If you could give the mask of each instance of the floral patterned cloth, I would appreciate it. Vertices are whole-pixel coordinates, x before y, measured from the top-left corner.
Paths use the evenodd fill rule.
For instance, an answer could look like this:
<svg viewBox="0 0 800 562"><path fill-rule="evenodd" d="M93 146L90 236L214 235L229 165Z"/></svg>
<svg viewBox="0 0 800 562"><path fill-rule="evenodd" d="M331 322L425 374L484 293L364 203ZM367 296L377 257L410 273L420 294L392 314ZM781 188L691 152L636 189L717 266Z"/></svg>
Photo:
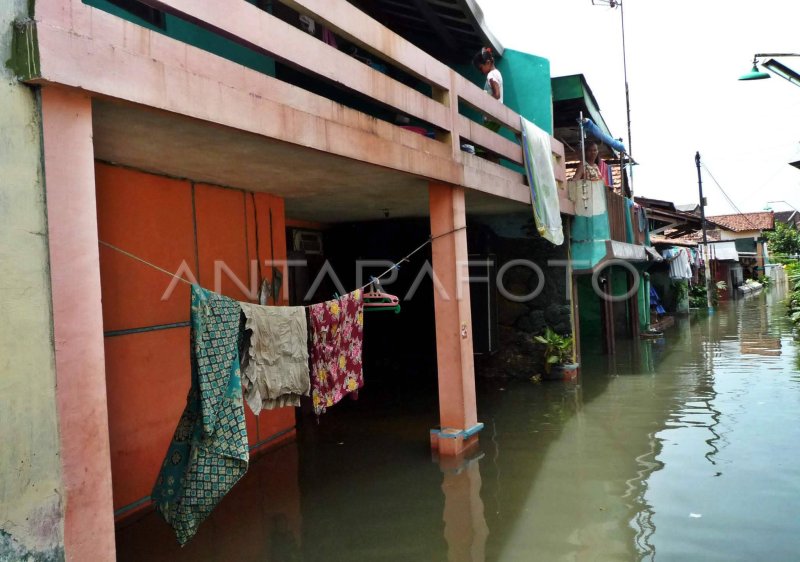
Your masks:
<svg viewBox="0 0 800 562"><path fill-rule="evenodd" d="M193 537L199 526L222 498L245 473L248 467L249 453L243 406L238 352L242 337L241 308L236 301L192 285L191 318L191 372L192 382L185 409L175 432L151 496L156 508L175 531L178 542L182 545Z"/></svg>
<svg viewBox="0 0 800 562"><path fill-rule="evenodd" d="M309 306L311 329L311 345L310 349L312 398L315 413L319 415L338 402L347 394L356 391L363 386L362 359L363 329L363 294L359 289L337 299Z"/></svg>

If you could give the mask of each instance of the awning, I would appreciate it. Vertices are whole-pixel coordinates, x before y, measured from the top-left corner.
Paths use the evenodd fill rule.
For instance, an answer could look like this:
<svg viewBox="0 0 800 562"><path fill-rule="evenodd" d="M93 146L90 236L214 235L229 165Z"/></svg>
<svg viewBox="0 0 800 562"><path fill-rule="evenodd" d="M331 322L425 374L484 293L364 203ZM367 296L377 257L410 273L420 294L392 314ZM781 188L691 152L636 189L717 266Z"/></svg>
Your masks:
<svg viewBox="0 0 800 562"><path fill-rule="evenodd" d="M607 133L599 128L590 118L584 118L583 122L585 131L593 138L609 146L618 152L623 153L627 152L623 143L620 141L612 137Z"/></svg>
<svg viewBox="0 0 800 562"><path fill-rule="evenodd" d="M566 160L573 160L580 159L580 141L578 119L581 113L596 125L600 133L609 137L613 138L600 112L599 106L583 75L579 74L569 76L555 77L551 79L553 99L554 136L565 144ZM609 145L604 144L600 145L600 157L606 159L613 159L617 157Z"/></svg>
<svg viewBox="0 0 800 562"><path fill-rule="evenodd" d="M574 273L588 273L621 261L632 263L641 262L647 262L649 253L646 246L633 244L610 240L596 240L584 242L572 242Z"/></svg>
<svg viewBox="0 0 800 562"><path fill-rule="evenodd" d="M709 249L703 254L711 257L710 258L711 260L722 261L739 261L739 252L738 252L734 241L729 241L727 242L721 242L712 244L708 244Z"/></svg>
<svg viewBox="0 0 800 562"><path fill-rule="evenodd" d="M648 256L652 261L657 262L663 261L663 258L653 247L649 246L644 246L646 252L647 252Z"/></svg>
<svg viewBox="0 0 800 562"><path fill-rule="evenodd" d="M647 257L646 246L626 243L613 240L607 240L607 257L615 259L629 261L647 261Z"/></svg>

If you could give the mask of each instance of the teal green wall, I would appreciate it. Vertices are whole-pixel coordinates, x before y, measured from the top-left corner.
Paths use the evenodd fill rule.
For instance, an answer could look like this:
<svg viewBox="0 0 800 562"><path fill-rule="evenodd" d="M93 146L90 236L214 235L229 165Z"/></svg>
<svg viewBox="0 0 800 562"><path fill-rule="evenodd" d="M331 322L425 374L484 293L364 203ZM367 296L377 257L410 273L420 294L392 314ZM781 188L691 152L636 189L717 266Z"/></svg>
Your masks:
<svg viewBox="0 0 800 562"><path fill-rule="evenodd" d="M503 76L504 92L504 104L551 135L553 131L553 121L552 98L549 61L544 58L506 48L503 55L497 62L496 66ZM480 88L484 87L486 79L471 63L455 66L454 69ZM479 122L481 115L460 103L459 113ZM501 128L501 133L513 140L513 135Z"/></svg>
<svg viewBox="0 0 800 562"><path fill-rule="evenodd" d="M553 131L553 106L549 60L533 55L510 49L505 49L503 56L496 64L503 76L504 90L504 103L518 113L551 135Z"/></svg>
<svg viewBox="0 0 800 562"><path fill-rule="evenodd" d="M575 216L570 233L572 246L572 255L576 263L576 267L580 269L586 269L593 267L607 255L606 239L610 239L610 231L607 212L589 217Z"/></svg>
<svg viewBox="0 0 800 562"><path fill-rule="evenodd" d="M603 328L601 310L601 301L598 295L594 291L591 280L592 276L587 274L576 276L575 280L578 296L579 310L580 333L582 346L585 342L601 340Z"/></svg>
<svg viewBox="0 0 800 562"><path fill-rule="evenodd" d="M628 291L628 283L627 276L628 270L620 266L611 266L611 274L612 282L611 280L612 294L616 297L624 296Z"/></svg>
<svg viewBox="0 0 800 562"><path fill-rule="evenodd" d="M165 14L165 29L154 26L105 0L84 0L84 3L175 39L207 51L267 75L275 76L275 61L270 57L255 52L241 45L171 15Z"/></svg>
<svg viewBox="0 0 800 562"><path fill-rule="evenodd" d="M639 321L641 329L645 331L650 322L650 310L649 287L649 276L640 272L640 280L638 292L639 310Z"/></svg>
<svg viewBox="0 0 800 562"><path fill-rule="evenodd" d="M575 216L571 233L571 239L576 242L610 239L610 228L607 213L587 217L583 216Z"/></svg>
<svg viewBox="0 0 800 562"><path fill-rule="evenodd" d="M553 134L553 121L552 98L549 61L544 58L510 49L505 49L503 56L495 64L503 76L504 92L504 104L550 134ZM453 67L456 71L481 88L484 87L486 79L472 64L470 63ZM480 120L480 114L462 105L458 108L460 113L474 120Z"/></svg>
<svg viewBox="0 0 800 562"><path fill-rule="evenodd" d="M598 264L607 254L607 248L605 240L595 240L597 241L579 242L571 242L572 259L575 261L575 268L583 270L591 268Z"/></svg>

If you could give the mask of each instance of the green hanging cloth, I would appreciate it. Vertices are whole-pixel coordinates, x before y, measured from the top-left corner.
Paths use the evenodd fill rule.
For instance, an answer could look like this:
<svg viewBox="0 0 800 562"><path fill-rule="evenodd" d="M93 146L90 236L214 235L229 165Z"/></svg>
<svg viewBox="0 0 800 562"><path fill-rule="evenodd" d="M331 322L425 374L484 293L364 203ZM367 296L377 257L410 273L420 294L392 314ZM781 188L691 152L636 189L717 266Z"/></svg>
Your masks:
<svg viewBox="0 0 800 562"><path fill-rule="evenodd" d="M174 435L151 496L157 510L174 529L179 543L183 545L193 537L199 526L223 497L245 473L248 466L249 454L241 387L238 350L242 335L240 324L241 308L236 301L193 285L191 301L191 385L186 406Z"/></svg>

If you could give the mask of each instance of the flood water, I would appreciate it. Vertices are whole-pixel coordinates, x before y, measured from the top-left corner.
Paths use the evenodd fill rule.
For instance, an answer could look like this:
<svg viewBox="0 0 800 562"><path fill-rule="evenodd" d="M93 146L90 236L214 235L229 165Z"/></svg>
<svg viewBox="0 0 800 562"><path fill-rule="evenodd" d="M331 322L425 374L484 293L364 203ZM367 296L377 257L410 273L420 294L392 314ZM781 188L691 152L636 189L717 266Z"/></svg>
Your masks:
<svg viewBox="0 0 800 562"><path fill-rule="evenodd" d="M153 512L116 530L119 560L266 561L435 561L439 560L568 561L658 560L663 561L787 561L800 559L800 422L800 358L779 296L770 293L723 305L714 315L695 314L665 332L665 338L633 345L619 342L616 359L585 356L578 382L479 381L479 419L485 423L478 452L460 464L433 462L425 435L437 422L436 386L394 384L364 392L360 401L344 403L316 424L303 421L297 441L260 456L187 546L179 549L168 526Z"/></svg>

